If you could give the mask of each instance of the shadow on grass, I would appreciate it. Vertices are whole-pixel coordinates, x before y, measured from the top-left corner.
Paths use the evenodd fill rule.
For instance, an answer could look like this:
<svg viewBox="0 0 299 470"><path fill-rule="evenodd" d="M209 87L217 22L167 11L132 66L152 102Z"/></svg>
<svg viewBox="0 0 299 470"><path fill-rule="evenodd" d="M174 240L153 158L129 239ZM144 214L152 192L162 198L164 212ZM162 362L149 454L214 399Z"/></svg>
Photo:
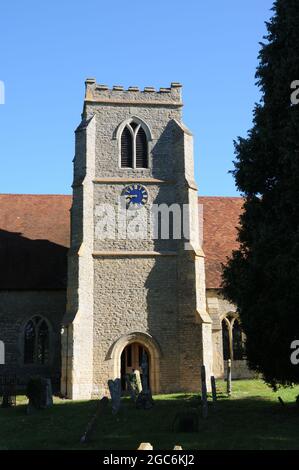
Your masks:
<svg viewBox="0 0 299 470"><path fill-rule="evenodd" d="M95 412L98 402L94 400L86 402L59 401L52 408L38 412L30 416L26 416L26 405L22 404L12 409L0 409L0 449L136 449L140 442L151 442L155 449L171 449L178 443L185 449L299 449L298 435L299 423L299 413L295 405L282 406L278 403L259 397L219 399L216 408L209 402L209 415L206 420L202 419L200 402L197 395L181 394L171 398L156 397L154 407L150 410L138 410L126 397L123 401L120 411L115 417L111 413L111 403L99 418L88 443L83 445L79 443L89 421ZM176 414L184 411L189 411L197 415L199 419L198 431L190 433L175 433L172 428Z"/></svg>

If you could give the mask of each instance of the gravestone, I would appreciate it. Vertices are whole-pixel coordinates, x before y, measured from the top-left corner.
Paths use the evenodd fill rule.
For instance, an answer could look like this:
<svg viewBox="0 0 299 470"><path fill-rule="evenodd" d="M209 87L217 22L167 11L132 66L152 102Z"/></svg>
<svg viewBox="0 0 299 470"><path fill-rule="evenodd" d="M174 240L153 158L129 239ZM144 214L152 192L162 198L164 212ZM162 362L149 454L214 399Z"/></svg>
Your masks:
<svg viewBox="0 0 299 470"><path fill-rule="evenodd" d="M206 378L206 374L205 367L203 364L201 367L201 382L202 402L202 412L203 418L205 418L206 419L208 415L208 410L207 395Z"/></svg>
<svg viewBox="0 0 299 470"><path fill-rule="evenodd" d="M96 423L96 421L101 413L103 412L108 405L108 399L105 395L98 403L98 405L96 411L94 415L88 424L85 432L79 441L83 444L87 442L91 439L90 438L95 427Z"/></svg>
<svg viewBox="0 0 299 470"><path fill-rule="evenodd" d="M131 374L126 374L125 379L126 379L127 389L130 395L132 401L135 403L137 399L139 392L139 390L136 379L136 375L133 373Z"/></svg>
<svg viewBox="0 0 299 470"><path fill-rule="evenodd" d="M37 377L32 377L29 381L27 387L27 395L29 402L27 408L27 414L32 414L34 411L51 407L53 404L53 400L51 380L39 376Z"/></svg>
<svg viewBox="0 0 299 470"><path fill-rule="evenodd" d="M121 402L121 381L118 377L117 379L108 381L108 385L111 397L112 403L112 412L113 414L117 414L120 408Z"/></svg>
<svg viewBox="0 0 299 470"><path fill-rule="evenodd" d="M0 376L0 399L1 407L6 408L12 407L12 406L16 405L16 390L17 380L15 375L10 376L6 375L2 376Z"/></svg>
<svg viewBox="0 0 299 470"><path fill-rule="evenodd" d="M149 383L148 371L149 371L148 359L147 354L143 351L141 364L142 374L141 380L142 384L142 390L139 394L136 403L136 407L139 409L150 409L153 407L154 403L152 396L151 391L148 385Z"/></svg>
<svg viewBox="0 0 299 470"><path fill-rule="evenodd" d="M148 360L147 354L143 350L142 357L141 366L142 372L142 376L141 380L142 384L142 390L145 392L147 392L149 388L148 385L148 378L149 380L148 373L149 369Z"/></svg>
<svg viewBox="0 0 299 470"><path fill-rule="evenodd" d="M140 375L140 371L137 369L138 370L134 370L133 375L134 373L137 389L139 394L142 390L142 384Z"/></svg>
<svg viewBox="0 0 299 470"><path fill-rule="evenodd" d="M43 379L45 380L44 389L43 387L44 394L44 398L43 396L44 402L44 408L47 408L53 406L53 396L51 380L49 379Z"/></svg>
<svg viewBox="0 0 299 470"><path fill-rule="evenodd" d="M227 364L227 393L230 398L231 394L232 388L231 383L232 378L231 365L231 361L232 360L228 359Z"/></svg>
<svg viewBox="0 0 299 470"><path fill-rule="evenodd" d="M212 393L213 403L214 409L216 409L217 399L217 393L215 377L213 376L211 376L211 385Z"/></svg>

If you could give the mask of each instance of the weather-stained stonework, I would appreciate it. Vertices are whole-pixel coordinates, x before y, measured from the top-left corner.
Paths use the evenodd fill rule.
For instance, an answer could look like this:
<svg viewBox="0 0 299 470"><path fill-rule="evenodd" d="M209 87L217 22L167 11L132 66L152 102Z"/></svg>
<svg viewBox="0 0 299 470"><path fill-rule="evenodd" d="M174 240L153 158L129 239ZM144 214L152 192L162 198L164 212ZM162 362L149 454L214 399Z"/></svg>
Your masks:
<svg viewBox="0 0 299 470"><path fill-rule="evenodd" d="M168 89L158 91L111 89L97 85L94 80L87 80L83 119L76 132L76 150L74 169L71 245L69 258L67 311L64 321L62 376L62 391L72 398L86 398L106 392L108 380L122 376L122 351L131 344L137 343L146 349L149 356L151 385L154 392L189 391L198 390L200 379L199 373L201 364L205 364L209 376L212 371L212 339L211 320L206 310L204 258L198 235L197 187L194 181L194 169L192 135L181 122L181 86L175 83ZM118 210L119 198L128 183L142 184L148 194L149 201L141 211L149 212L153 203L186 205L189 228L189 238L167 239L148 237L144 239L116 239L97 237L98 207L108 203ZM146 130L148 149L148 168L121 168L120 163L120 129L132 119Z"/></svg>

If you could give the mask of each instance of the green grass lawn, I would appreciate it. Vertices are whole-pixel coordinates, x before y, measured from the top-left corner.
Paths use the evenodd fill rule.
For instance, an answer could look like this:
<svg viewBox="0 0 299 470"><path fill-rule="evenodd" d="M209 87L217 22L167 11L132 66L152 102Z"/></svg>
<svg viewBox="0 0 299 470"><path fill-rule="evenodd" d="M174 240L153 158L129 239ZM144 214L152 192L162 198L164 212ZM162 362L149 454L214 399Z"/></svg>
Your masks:
<svg viewBox="0 0 299 470"><path fill-rule="evenodd" d="M172 449L176 443L187 449L299 449L299 410L295 403L295 398L299 393L299 387L283 389L275 393L261 381L255 380L233 381L233 392L231 398L226 398L224 382L217 382L219 394L217 411L210 406L208 419L203 420L200 415L198 432L174 433L172 424L177 411L192 410L200 413L200 406L198 396L191 394L160 395L155 397L155 406L150 410L137 410L127 398L123 400L122 407L118 415L112 416L110 404L99 418L95 429L88 444L80 444L80 439L86 428L87 424L94 413L97 405L96 401L73 402L68 400L55 399L55 405L50 409L40 411L30 416L26 415L26 397L18 397L17 406L10 409L0 409L0 449L136 449L140 442L151 442L155 449ZM284 399L285 407L278 402L278 395Z"/></svg>

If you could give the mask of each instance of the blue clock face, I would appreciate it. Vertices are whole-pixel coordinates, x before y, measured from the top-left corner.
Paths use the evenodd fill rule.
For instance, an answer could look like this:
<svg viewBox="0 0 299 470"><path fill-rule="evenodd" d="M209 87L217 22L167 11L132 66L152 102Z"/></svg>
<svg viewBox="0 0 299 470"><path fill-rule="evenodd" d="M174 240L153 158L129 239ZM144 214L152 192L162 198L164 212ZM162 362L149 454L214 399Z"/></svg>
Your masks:
<svg viewBox="0 0 299 470"><path fill-rule="evenodd" d="M126 200L126 204L127 208L132 209L138 209L144 206L147 202L148 198L148 194L145 188L140 184L134 183L124 188L122 195L125 196Z"/></svg>

